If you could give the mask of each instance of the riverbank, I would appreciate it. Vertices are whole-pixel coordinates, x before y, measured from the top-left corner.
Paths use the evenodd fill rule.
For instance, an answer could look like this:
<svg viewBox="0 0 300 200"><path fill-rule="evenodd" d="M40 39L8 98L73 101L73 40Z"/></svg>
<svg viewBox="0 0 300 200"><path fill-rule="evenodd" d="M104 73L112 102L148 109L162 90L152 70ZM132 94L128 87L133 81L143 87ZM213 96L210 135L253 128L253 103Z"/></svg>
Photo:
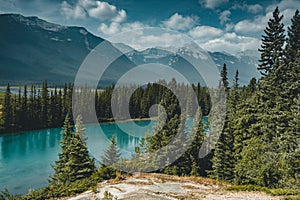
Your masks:
<svg viewBox="0 0 300 200"><path fill-rule="evenodd" d="M60 126L58 127L47 127L43 128L27 129L20 130L16 129L13 129L9 131L8 132L0 128L0 136L12 135L17 134L21 134L30 131L38 131L46 129L48 129L63 128ZM147 121L156 120L157 118L158 117L153 117L151 118L142 118L128 119L116 121L113 118L109 119L103 119L99 120L99 124L102 124L117 123L115 122L119 123L134 122L143 121ZM96 123L94 123L86 123L86 125L92 125ZM1 120L1 115L0 118Z"/></svg>

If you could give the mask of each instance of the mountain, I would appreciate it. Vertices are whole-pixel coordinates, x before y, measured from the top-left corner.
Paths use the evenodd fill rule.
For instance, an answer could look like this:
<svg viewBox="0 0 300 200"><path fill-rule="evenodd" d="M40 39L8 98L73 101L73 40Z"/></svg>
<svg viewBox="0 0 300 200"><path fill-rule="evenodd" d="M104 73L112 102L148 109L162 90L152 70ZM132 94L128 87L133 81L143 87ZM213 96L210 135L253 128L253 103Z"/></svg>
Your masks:
<svg viewBox="0 0 300 200"><path fill-rule="evenodd" d="M177 70L186 77L188 77L191 82L204 81L201 77L197 76L197 73L192 65L183 58L189 56L195 57L198 60L200 55L195 55L195 51L187 49L187 47L183 47L175 49L173 46L170 50L164 47L157 47L155 48L149 48L145 50L141 51L133 51L127 54L128 58L132 61L137 65L145 64L150 62L157 63L169 66ZM214 62L220 71L222 68L224 63L226 63L228 70L228 76L230 81L232 82L234 78L237 69L239 72L240 84L244 85L248 84L251 78L254 77L258 78L260 75L257 69L258 60L258 56L255 52L251 51L244 51L246 52L241 52L235 56L224 52L208 52L209 55ZM205 63L199 68L205 67Z"/></svg>
<svg viewBox="0 0 300 200"><path fill-rule="evenodd" d="M207 63L205 61L207 53L198 53L192 45L188 45L180 48L170 47L169 48L163 47L150 48L143 51L138 51L125 44L119 43L113 44L88 32L84 27L75 27L63 26L51 23L35 17L26 17L16 14L0 14L0 45L1 49L0 54L0 84L4 84L11 83L22 84L26 82L35 82L39 83L45 80L51 83L60 84L67 82L73 82L79 68L87 55L93 51L99 58L89 62L96 66L103 67L105 60L109 60L112 56L126 51L126 54L119 57L109 65L102 78L100 83L107 85L117 81L126 72L138 65L153 63L157 63L169 66L177 70L191 82L204 82L202 78L193 67L185 58L187 56L197 61L200 67L204 69ZM221 70L223 63L227 63L229 79L233 79L236 70L238 69L240 73L240 84L247 84L252 77L260 77L256 67L258 58L255 52L247 51L234 56L224 52L214 52L209 54L212 59ZM169 71L151 71L151 65L149 65L149 72L155 75L164 75L168 76ZM99 69L95 69L86 73L86 80L89 80L91 75L95 75ZM105 49L93 49L103 42L106 44Z"/></svg>
<svg viewBox="0 0 300 200"><path fill-rule="evenodd" d="M40 82L46 80L50 82L57 83L73 82L76 74L81 64L89 53L99 44L105 40L88 32L85 28L79 27L68 27L50 23L36 17L25 17L21 15L13 14L2 14L0 17L0 45L1 49L0 54L0 79L3 84L10 82L20 83L27 82ZM105 82L112 82L118 78L115 71L127 71L135 66L126 56L122 56L111 64L110 70L106 73ZM108 46L106 51L119 51L107 42Z"/></svg>

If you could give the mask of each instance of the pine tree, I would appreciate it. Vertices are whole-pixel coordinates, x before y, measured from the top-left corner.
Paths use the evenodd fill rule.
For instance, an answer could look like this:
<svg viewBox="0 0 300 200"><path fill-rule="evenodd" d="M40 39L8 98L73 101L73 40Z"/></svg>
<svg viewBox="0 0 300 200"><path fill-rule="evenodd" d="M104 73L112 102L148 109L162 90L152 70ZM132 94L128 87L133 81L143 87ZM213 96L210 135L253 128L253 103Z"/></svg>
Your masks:
<svg viewBox="0 0 300 200"><path fill-rule="evenodd" d="M69 172L71 170L66 167L69 160L70 149L69 148L71 143L73 131L70 120L69 115L67 115L65 119L62 134L62 139L60 143L61 153L60 152L58 156L59 158L56 162L55 160L55 165L53 166L54 170L54 174L50 177L50 184L65 184L69 182L70 181Z"/></svg>
<svg viewBox="0 0 300 200"><path fill-rule="evenodd" d="M117 143L115 137L116 136L112 136L110 144L107 148L104 153L104 156L102 156L102 165L110 167L116 164L120 161L120 157L121 155L120 150L117 145Z"/></svg>
<svg viewBox="0 0 300 200"><path fill-rule="evenodd" d="M4 128L8 130L10 127L11 129L13 119L12 106L11 98L10 85L8 84L6 89L4 102L3 109L3 119L4 123L3 124Z"/></svg>
<svg viewBox="0 0 300 200"><path fill-rule="evenodd" d="M49 94L47 82L45 81L43 84L43 85L41 93L41 119L42 125L43 127L47 127L48 123L48 117L49 101Z"/></svg>
<svg viewBox="0 0 300 200"><path fill-rule="evenodd" d="M233 84L233 88L229 90L227 98L227 109L225 121L223 129L219 139L216 145L214 153L212 160L213 165L212 166L211 177L215 178L219 180L233 181L234 177L234 165L235 167L234 146L235 138L234 131L234 127L233 129L234 124L233 122L236 116L237 109L236 107L238 103L239 99L239 95L238 86L239 86L238 79L238 71L236 71L235 79Z"/></svg>
<svg viewBox="0 0 300 200"><path fill-rule="evenodd" d="M67 164L68 169L70 170L69 174L70 180L70 182L74 182L74 181L89 177L95 172L95 168L94 159L89 158L89 153L87 148L85 144L81 139L81 137L85 138L84 135L84 131L83 133L84 128L81 120L77 120L75 127L81 127L77 129L72 138L71 141L69 148L70 152L69 151L69 156Z"/></svg>
<svg viewBox="0 0 300 200"><path fill-rule="evenodd" d="M83 143L86 145L86 143L88 139L84 134L85 129L83 125L82 118L82 117L80 114L76 119L75 127L76 131L76 132L79 136Z"/></svg>
<svg viewBox="0 0 300 200"><path fill-rule="evenodd" d="M228 80L227 67L225 63L224 63L223 67L221 71L221 80L223 85L225 89L225 91L228 91L229 89L229 84Z"/></svg>
<svg viewBox="0 0 300 200"><path fill-rule="evenodd" d="M283 52L283 46L285 41L284 26L281 22L284 16L280 14L278 7L274 10L273 14L273 18L271 18L268 22L268 26L265 30L265 35L262 36L262 44L261 49L258 50L262 53L261 54L260 63L258 68L263 76L265 76L274 68L278 68L280 63L282 62L284 53Z"/></svg>
<svg viewBox="0 0 300 200"><path fill-rule="evenodd" d="M288 28L288 33L287 44L285 50L285 54L287 62L285 63L288 64L294 62L297 55L297 53L300 49L300 16L299 11L298 9L295 13L295 14L291 20L292 21L292 25L289 27Z"/></svg>
<svg viewBox="0 0 300 200"><path fill-rule="evenodd" d="M61 152L59 155L59 159L55 163L54 169L54 173L51 177L50 184L57 185L62 185L69 184L77 180L85 178L90 177L95 170L94 160L89 157L88 151L86 147L79 137L79 133L75 132L74 131L68 114L65 119L64 125L62 133L62 138L60 146L61 148ZM78 124L77 126L83 126Z"/></svg>
<svg viewBox="0 0 300 200"><path fill-rule="evenodd" d="M287 184L291 184L288 186L299 185L300 183L300 145L299 147L300 141L300 95L299 93L297 97L293 99L293 103L291 107L291 112L292 118L289 122L289 126L285 132L285 133L282 138L283 142L282 147L284 154L285 162L287 166L286 170L286 174L284 180Z"/></svg>

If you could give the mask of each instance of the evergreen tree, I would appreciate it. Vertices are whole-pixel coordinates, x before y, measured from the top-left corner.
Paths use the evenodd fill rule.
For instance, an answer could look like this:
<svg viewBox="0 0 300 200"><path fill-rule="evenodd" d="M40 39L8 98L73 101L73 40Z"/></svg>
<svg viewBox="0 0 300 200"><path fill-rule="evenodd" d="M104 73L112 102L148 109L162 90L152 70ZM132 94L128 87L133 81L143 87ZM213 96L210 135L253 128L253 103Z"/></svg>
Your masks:
<svg viewBox="0 0 300 200"><path fill-rule="evenodd" d="M287 44L285 50L285 54L287 62L285 63L288 64L294 62L297 55L297 53L300 49L300 16L299 11L298 9L295 13L295 14L291 20L292 21L292 25L289 27L288 28L288 33Z"/></svg>
<svg viewBox="0 0 300 200"><path fill-rule="evenodd" d="M50 184L57 185L62 185L69 184L77 180L85 178L90 177L95 170L94 160L89 157L88 151L86 147L79 137L79 133L77 132L74 133L69 116L67 115L65 120L63 129L62 133L62 137L60 148L61 146L61 152L59 155L59 159L55 163L54 169L54 173L51 177ZM76 125L82 127L82 125L78 124Z"/></svg>
<svg viewBox="0 0 300 200"><path fill-rule="evenodd" d="M8 130L11 128L13 119L12 107L11 98L10 85L8 84L6 89L4 102L3 109L3 123L4 121L3 127Z"/></svg>
<svg viewBox="0 0 300 200"><path fill-rule="evenodd" d="M116 141L115 136L112 136L110 144L107 148L104 153L104 156L102 156L102 165L110 167L116 164L120 161L120 157L121 155L120 150L117 146L117 142Z"/></svg>
<svg viewBox="0 0 300 200"><path fill-rule="evenodd" d="M239 100L238 81L238 71L236 71L235 79L233 84L233 88L229 90L229 94L227 97L227 109L225 121L224 125L223 130L217 143L215 148L214 155L212 159L212 166L211 177L215 178L219 180L233 181L234 177L234 168L235 164L234 149L234 145L235 139L234 130L233 126L234 126L233 120L235 119L237 110L236 106L237 106Z"/></svg>
<svg viewBox="0 0 300 200"><path fill-rule="evenodd" d="M49 94L47 82L45 81L43 84L43 85L41 93L41 119L42 125L43 127L47 127L48 123L48 117L49 101Z"/></svg>
<svg viewBox="0 0 300 200"><path fill-rule="evenodd" d="M225 91L228 91L229 89L229 85L227 71L227 67L225 63L224 63L223 67L221 71L221 80L225 89Z"/></svg>
<svg viewBox="0 0 300 200"><path fill-rule="evenodd" d="M54 170L54 174L51 176L50 183L53 184L64 184L68 183L69 180L70 182L69 173L70 169L67 168L67 163L69 160L70 149L69 149L71 142L73 132L73 128L72 128L69 115L67 115L65 119L62 134L62 139L60 143L61 153L60 152L58 156L59 158L56 162L55 160L55 165L53 166Z"/></svg>
<svg viewBox="0 0 300 200"><path fill-rule="evenodd" d="M85 144L81 139L81 137L84 138L84 131L83 133L84 128L81 119L77 117L78 121L77 119L75 126L78 128L74 134L71 140L69 148L70 152L69 153L67 165L66 167L70 170L69 173L70 182L74 182L74 181L89 177L92 175L95 170L95 168L94 159L89 158L89 153L87 148Z"/></svg>
<svg viewBox="0 0 300 200"><path fill-rule="evenodd" d="M76 131L76 132L79 136L83 143L86 144L86 143L88 139L84 134L85 129L83 125L82 118L82 117L80 114L76 119L75 127Z"/></svg>
<svg viewBox="0 0 300 200"><path fill-rule="evenodd" d="M265 30L265 35L262 36L262 44L261 49L258 50L262 53L261 54L260 63L258 68L263 76L265 76L274 68L278 68L280 63L282 62L284 53L283 52L283 46L285 41L284 26L281 22L284 16L280 14L278 7L274 10L273 14L273 18L271 18L268 22L268 26Z"/></svg>

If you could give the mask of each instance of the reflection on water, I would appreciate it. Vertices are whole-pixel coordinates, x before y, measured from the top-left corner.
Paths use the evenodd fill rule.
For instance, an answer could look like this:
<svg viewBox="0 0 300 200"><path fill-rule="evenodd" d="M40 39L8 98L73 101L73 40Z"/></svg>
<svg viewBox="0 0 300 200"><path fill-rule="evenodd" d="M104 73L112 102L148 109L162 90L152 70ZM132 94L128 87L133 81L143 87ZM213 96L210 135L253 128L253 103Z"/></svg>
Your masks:
<svg viewBox="0 0 300 200"><path fill-rule="evenodd" d="M57 159L60 151L59 142L61 138L61 131L60 127L55 129L48 129L36 131L31 131L19 134L0 136L0 190L4 190L6 188L13 194L19 193L24 194L31 188L39 188L47 185L49 176L53 171L51 167ZM101 158L103 150L106 148L113 134L115 135L117 140L118 145L122 150L122 156L129 158L137 145L138 145L140 138L143 137L145 131L152 131L145 129L135 130L141 137L134 137L125 133L116 125L112 123L101 124L102 132L97 134L96 130L99 130L99 125L88 125L86 128L86 136L89 138L87 143L89 150L94 157L99 160ZM133 122L121 123L129 130L133 131L132 128L136 124ZM136 123L142 126L150 122L141 121ZM152 121L149 126L153 125Z"/></svg>
<svg viewBox="0 0 300 200"><path fill-rule="evenodd" d="M55 129L48 129L36 131L31 131L19 134L0 136L0 189L1 191L7 188L12 194L25 194L30 188L35 189L43 187L47 185L49 176L53 173L52 167L51 167L58 158L58 154L60 151L59 142L61 138L61 131L60 127ZM120 127L113 123L106 123L86 126L86 135L88 139L87 143L90 154L99 161L102 155L103 151L107 146L112 136L115 135L117 143L121 150L122 157L130 158L136 147L147 131L150 132L155 122L143 121L136 122L119 123ZM191 128L192 120L187 120L187 126ZM101 129L101 133L97 131Z"/></svg>

